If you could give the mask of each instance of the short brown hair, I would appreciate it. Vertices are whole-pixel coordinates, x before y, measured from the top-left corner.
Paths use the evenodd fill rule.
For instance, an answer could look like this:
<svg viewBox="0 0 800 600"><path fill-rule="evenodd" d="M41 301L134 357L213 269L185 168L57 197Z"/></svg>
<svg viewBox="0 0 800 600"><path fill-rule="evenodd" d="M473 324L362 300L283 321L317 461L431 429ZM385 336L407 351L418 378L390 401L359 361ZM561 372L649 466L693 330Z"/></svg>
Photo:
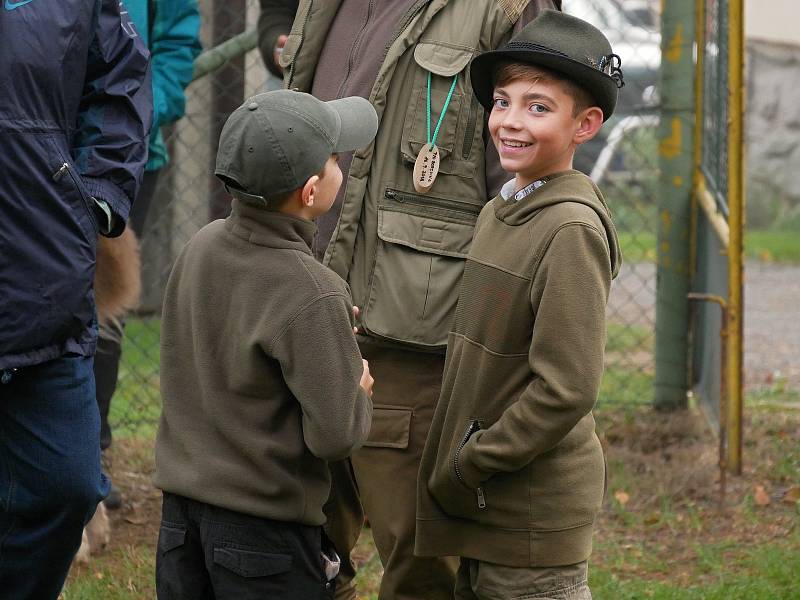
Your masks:
<svg viewBox="0 0 800 600"><path fill-rule="evenodd" d="M554 81L560 84L564 90L574 101L572 115L576 116L580 111L593 106L597 106L597 102L589 92L578 84L555 71L537 65L515 62L501 62L495 68L493 75L493 87L503 86L518 80L524 80L532 82L543 81Z"/></svg>

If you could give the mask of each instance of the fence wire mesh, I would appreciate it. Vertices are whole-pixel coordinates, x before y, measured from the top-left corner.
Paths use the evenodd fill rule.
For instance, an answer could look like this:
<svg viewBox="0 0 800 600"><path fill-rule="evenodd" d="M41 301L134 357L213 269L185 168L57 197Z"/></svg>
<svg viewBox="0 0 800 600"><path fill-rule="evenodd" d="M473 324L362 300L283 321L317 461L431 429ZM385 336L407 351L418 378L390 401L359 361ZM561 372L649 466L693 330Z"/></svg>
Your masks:
<svg viewBox="0 0 800 600"><path fill-rule="evenodd" d="M695 118L701 129L700 169L719 213L728 219L728 150L730 137L729 106L729 61L728 28L729 0L703 0L703 31L698 34L703 41L697 51L701 54L702 67L701 114ZM722 309L716 304L704 302L693 307L692 329L693 333L692 362L692 388L713 425L718 428L724 424L722 384L725 376L721 363L725 350L726 338L731 332L723 331ZM692 286L694 291L718 296L730 302L728 246L723 242L704 211L698 209L696 229L696 269Z"/></svg>
<svg viewBox="0 0 800 600"><path fill-rule="evenodd" d="M607 365L600 402L648 403L652 397L655 288L656 228L658 94L656 88L660 66L659 0L563 0L564 11L584 18L602 29L621 58L626 84L621 91L617 112L604 126L602 138L580 150L575 167L593 174L613 211L623 250L624 265L612 288L608 311ZM249 96L281 84L268 75L257 50L251 50L192 84L187 91L186 117L164 131L172 159L159 175L157 189L141 239L144 290L141 307L127 319L117 391L112 402L110 420L116 438L153 436L160 408L159 377L160 307L164 288L174 259L187 240L210 220L227 215L229 198L213 175L218 136L228 115ZM259 9L258 0L200 0L203 23L200 37L206 50L256 26Z"/></svg>

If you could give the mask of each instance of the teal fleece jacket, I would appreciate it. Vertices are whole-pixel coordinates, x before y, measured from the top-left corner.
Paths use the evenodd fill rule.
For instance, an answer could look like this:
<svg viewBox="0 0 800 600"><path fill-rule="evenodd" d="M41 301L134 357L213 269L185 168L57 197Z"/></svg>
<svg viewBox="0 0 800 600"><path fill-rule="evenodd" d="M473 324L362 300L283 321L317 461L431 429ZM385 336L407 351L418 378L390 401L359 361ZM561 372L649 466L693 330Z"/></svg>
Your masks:
<svg viewBox="0 0 800 600"><path fill-rule="evenodd" d="M161 126L177 121L184 115L185 107L184 91L191 81L195 59L202 49L199 39L200 15L196 0L127 0L124 4L139 34L150 50L154 109L153 120L149 142L149 155L146 171L161 169L168 161L167 150L160 130ZM154 16L152 24L148 22L149 12ZM147 8L152 3L152 9Z"/></svg>

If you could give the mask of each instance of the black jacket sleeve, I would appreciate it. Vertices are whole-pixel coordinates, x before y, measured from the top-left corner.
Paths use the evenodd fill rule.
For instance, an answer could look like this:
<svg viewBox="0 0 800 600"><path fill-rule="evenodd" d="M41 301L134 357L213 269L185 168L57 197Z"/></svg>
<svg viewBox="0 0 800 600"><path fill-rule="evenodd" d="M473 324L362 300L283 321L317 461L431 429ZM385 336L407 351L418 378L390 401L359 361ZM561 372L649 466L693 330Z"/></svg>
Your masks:
<svg viewBox="0 0 800 600"><path fill-rule="evenodd" d="M131 205L137 194L147 157L147 142L152 120L153 105L148 52L119 0L98 0L98 9L95 15L93 36L89 51L88 67L84 82L76 132L73 137L73 149L80 174L92 196L106 202L116 217L110 235L119 235L123 230Z"/></svg>

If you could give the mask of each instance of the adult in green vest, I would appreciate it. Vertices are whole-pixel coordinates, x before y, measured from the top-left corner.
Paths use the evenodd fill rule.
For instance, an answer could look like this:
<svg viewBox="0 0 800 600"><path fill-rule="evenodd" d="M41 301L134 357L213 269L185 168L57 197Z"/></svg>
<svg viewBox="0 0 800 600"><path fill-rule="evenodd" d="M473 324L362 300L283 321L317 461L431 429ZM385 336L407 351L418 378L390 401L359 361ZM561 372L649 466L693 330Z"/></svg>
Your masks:
<svg viewBox="0 0 800 600"><path fill-rule="evenodd" d="M503 172L485 128L485 111L472 95L468 63L477 53L498 48L544 8L561 8L558 0L300 0L261 0L261 52L268 60L277 47L286 87L307 91L324 100L359 94L371 101L379 116L379 129L374 143L340 158L340 167L348 176L331 211L316 222L315 254L349 283L359 314L359 342L362 355L369 360L375 380L373 422L369 440L349 461L332 465L333 483L326 530L344 558L348 555L360 532L365 510L384 568L380 600L441 600L452 598L456 561L444 558L422 558L413 556L416 507L416 481L419 462L441 386L445 347L457 299L460 280L479 210L510 177ZM343 565L336 598L355 598L352 564ZM287 9L296 6L296 16L286 39L280 37Z"/></svg>
<svg viewBox="0 0 800 600"><path fill-rule="evenodd" d="M199 38L200 14L196 0L126 0L124 5L138 33L151 52L153 107L153 118L148 147L149 153L141 188L132 207L128 224L137 236L142 235L149 208L155 193L159 174L168 161L168 154L160 126L175 122L183 116L185 109L185 89L191 81L194 60L201 50ZM94 365L96 384L96 396L101 417L101 448L104 452L111 445L112 435L108 420L111 399L116 389L124 323L119 318L110 317L101 323ZM118 489L112 484L111 491L104 502L107 508L115 509L121 506L122 498Z"/></svg>

